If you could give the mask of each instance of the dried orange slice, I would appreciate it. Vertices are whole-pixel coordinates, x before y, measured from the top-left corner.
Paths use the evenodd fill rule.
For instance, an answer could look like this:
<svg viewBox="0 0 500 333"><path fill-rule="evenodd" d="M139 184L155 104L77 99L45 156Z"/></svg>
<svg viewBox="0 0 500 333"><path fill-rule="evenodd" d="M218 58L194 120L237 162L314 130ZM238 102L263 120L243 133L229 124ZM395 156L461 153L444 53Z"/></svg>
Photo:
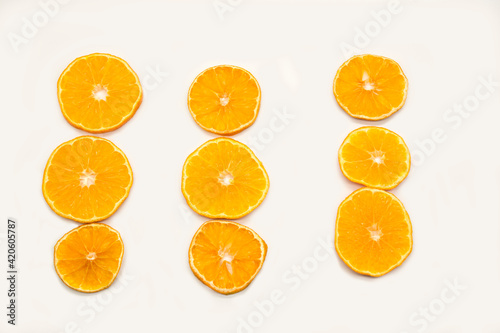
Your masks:
<svg viewBox="0 0 500 333"><path fill-rule="evenodd" d="M75 290L88 293L100 291L110 286L115 279L120 269L124 251L124 246L120 234L114 229L104 224L96 224L83 225L72 230L64 235L56 244L54 248L54 263L57 274L66 285Z"/></svg>
<svg viewBox="0 0 500 333"><path fill-rule="evenodd" d="M189 263L193 272L205 285L222 294L230 294L238 292L246 288L259 272L264 262L267 251L267 246L263 239L251 229L238 223L227 221L207 221L199 228L192 239L189 250Z"/></svg>
<svg viewBox="0 0 500 333"><path fill-rule="evenodd" d="M61 110L68 122L75 127L93 133L99 133L111 131L118 128L127 122L135 113L142 101L143 92L138 76L124 60L113 55L96 53L77 58L62 73L58 81L58 97Z"/></svg>
<svg viewBox="0 0 500 333"><path fill-rule="evenodd" d="M42 189L45 199L54 212L63 217L84 223L100 221L111 216L128 196L133 180L132 170L125 154L109 140L91 136L81 136L62 144L55 149L49 158L44 172Z"/></svg>
<svg viewBox="0 0 500 333"><path fill-rule="evenodd" d="M261 96L260 86L255 78L251 73L244 69L239 67L227 65L221 65L206 69L196 77L190 87L188 95L188 107L195 121L204 129L210 132L222 135L232 135L242 131L254 123L259 112Z"/></svg>
<svg viewBox="0 0 500 333"><path fill-rule="evenodd" d="M409 150L402 138L395 133L384 128L368 126L359 128L351 132L345 139L340 148L338 153L340 166L342 173L351 181L367 186L380 189L392 189L402 182L408 174L410 169L411 159Z"/></svg>
<svg viewBox="0 0 500 333"><path fill-rule="evenodd" d="M378 120L386 118L397 111L404 105L407 95L408 84L407 79L398 63L391 59L385 57L373 55L357 55L347 60L338 70L334 79L333 90L336 99L339 105L350 115L356 118L370 120Z"/></svg>
<svg viewBox="0 0 500 333"><path fill-rule="evenodd" d="M338 210L335 231L335 247L341 259L352 269L358 273L377 277L385 274L401 264L408 256L412 249L412 228L410 219L403 205L397 197L392 194L382 190L367 188L361 188L350 195L342 202Z"/></svg>
<svg viewBox="0 0 500 333"><path fill-rule="evenodd" d="M201 146L188 156L183 168L182 187L183 194L189 206L199 214L211 218L235 219L247 215L257 207L264 200L269 188L269 178L262 164L247 146L235 140L227 138L217 138L208 141Z"/></svg>

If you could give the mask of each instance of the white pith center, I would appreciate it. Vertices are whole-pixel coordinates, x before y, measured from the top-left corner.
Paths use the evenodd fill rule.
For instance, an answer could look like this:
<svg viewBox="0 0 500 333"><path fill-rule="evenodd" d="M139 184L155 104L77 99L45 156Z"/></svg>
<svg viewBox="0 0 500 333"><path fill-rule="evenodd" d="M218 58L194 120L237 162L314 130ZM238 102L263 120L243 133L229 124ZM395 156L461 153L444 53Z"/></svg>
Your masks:
<svg viewBox="0 0 500 333"><path fill-rule="evenodd" d="M369 231L371 239L377 242L377 240L378 242L383 234L379 227L375 224L370 227L366 229Z"/></svg>
<svg viewBox="0 0 500 333"><path fill-rule="evenodd" d="M102 100L106 101L106 99L108 95L108 91L106 87L101 85L102 84L97 84L94 88L92 92L93 97L98 101Z"/></svg>
<svg viewBox="0 0 500 333"><path fill-rule="evenodd" d="M223 253L221 260L221 261L225 261L226 262L231 263L234 258L233 257L233 256L226 252L227 253Z"/></svg>
<svg viewBox="0 0 500 333"><path fill-rule="evenodd" d="M97 257L96 253L95 252L91 252L86 256L87 260L90 260L91 261L96 259Z"/></svg>
<svg viewBox="0 0 500 333"><path fill-rule="evenodd" d="M375 164L379 165L384 163L385 156L384 152L376 150L376 151L370 153L371 157L370 158Z"/></svg>
<svg viewBox="0 0 500 333"><path fill-rule="evenodd" d="M225 265L228 270L229 273L232 274L232 264L231 266L232 261L234 258L232 255L227 252L227 250L219 250L219 251L220 263Z"/></svg>
<svg viewBox="0 0 500 333"><path fill-rule="evenodd" d="M80 176L80 186L83 187L89 187L95 183L96 174L91 170L89 169L87 169L81 173Z"/></svg>
<svg viewBox="0 0 500 333"><path fill-rule="evenodd" d="M229 102L229 97L225 94L221 97L220 98L220 102L221 106L226 106Z"/></svg>
<svg viewBox="0 0 500 333"><path fill-rule="evenodd" d="M374 89L374 85L371 82L367 81L368 82L364 82L363 87L365 90L369 91Z"/></svg>
<svg viewBox="0 0 500 333"><path fill-rule="evenodd" d="M223 185L226 186L232 185L234 183L234 179L233 175L229 172L228 171L224 171L220 173L218 181Z"/></svg>
<svg viewBox="0 0 500 333"><path fill-rule="evenodd" d="M364 90L369 91L373 90L375 88L374 84L370 81L370 78L367 72L364 72L363 75L362 79L363 83L362 86Z"/></svg>

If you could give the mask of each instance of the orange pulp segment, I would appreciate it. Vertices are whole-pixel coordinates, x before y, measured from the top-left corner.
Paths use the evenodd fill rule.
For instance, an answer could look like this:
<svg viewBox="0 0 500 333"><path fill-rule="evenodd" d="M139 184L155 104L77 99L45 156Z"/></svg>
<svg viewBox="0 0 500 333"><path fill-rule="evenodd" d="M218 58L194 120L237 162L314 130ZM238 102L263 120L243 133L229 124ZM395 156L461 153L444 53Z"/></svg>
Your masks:
<svg viewBox="0 0 500 333"><path fill-rule="evenodd" d="M391 59L385 57L366 54L368 55L356 55L344 62L338 70L335 77L333 87L334 95L339 105L350 115L356 118L370 120L378 120L386 118L401 108L404 104L407 96L408 82L406 77L398 63Z"/></svg>
<svg viewBox="0 0 500 333"><path fill-rule="evenodd" d="M90 136L81 136L62 144L55 149L49 158L44 172L42 190L45 199L54 212L63 217L84 223L101 221L111 216L128 196L133 180L132 170L125 154L109 140L102 138Z"/></svg>
<svg viewBox="0 0 500 333"><path fill-rule="evenodd" d="M56 244L54 248L54 263L57 274L66 285L75 290L88 293L100 291L110 286L115 279L120 269L124 251L124 245L119 233L114 229L104 224L95 223L80 226L65 234Z"/></svg>
<svg viewBox="0 0 500 333"><path fill-rule="evenodd" d="M107 54L95 53L75 59L63 72L58 81L58 97L61 110L67 121L75 127L93 133L99 133L111 131L125 124L135 113L142 101L143 92L138 76L124 60L115 56Z"/></svg>
<svg viewBox="0 0 500 333"><path fill-rule="evenodd" d="M382 190L368 188L364 187L354 192L345 199L338 208L335 231L335 247L338 254L345 264L358 273L377 277L385 274L401 264L405 260L412 250L412 228L409 216L400 200L392 194Z"/></svg>
<svg viewBox="0 0 500 333"><path fill-rule="evenodd" d="M221 65L208 68L198 75L193 82L190 87L188 95L188 107L196 123L204 129L210 132L221 135L232 135L242 131L254 123L259 112L261 96L260 86L255 78L251 73L244 69L239 67L227 65Z"/></svg>
<svg viewBox="0 0 500 333"><path fill-rule="evenodd" d="M211 218L235 219L247 215L257 207L264 200L269 188L269 179L267 173L262 164L247 146L235 140L228 138L217 138L208 141L201 146L188 156L183 168L182 185L182 192L189 206L199 214Z"/></svg>
<svg viewBox="0 0 500 333"><path fill-rule="evenodd" d="M227 221L208 221L203 224L194 235L189 250L189 263L193 272L205 285L222 294L230 294L238 292L244 289L251 283L262 267L267 253L267 246L263 239L251 229L238 223Z"/></svg>
<svg viewBox="0 0 500 333"><path fill-rule="evenodd" d="M392 189L402 182L408 174L410 169L411 159L409 150L402 138L395 133L384 128L371 126L358 128L350 133L343 142L338 153L340 166L342 173L351 181L370 187L382 189Z"/></svg>

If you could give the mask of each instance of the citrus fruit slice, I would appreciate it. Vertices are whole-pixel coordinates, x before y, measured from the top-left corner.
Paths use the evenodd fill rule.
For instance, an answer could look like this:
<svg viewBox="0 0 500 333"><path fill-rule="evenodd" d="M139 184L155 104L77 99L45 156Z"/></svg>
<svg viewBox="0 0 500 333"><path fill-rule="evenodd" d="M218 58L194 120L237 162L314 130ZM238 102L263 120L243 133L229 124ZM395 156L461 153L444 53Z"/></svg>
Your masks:
<svg viewBox="0 0 500 333"><path fill-rule="evenodd" d="M201 146L188 156L183 168L182 187L183 194L189 206L199 214L211 218L235 219L247 215L257 207L264 200L269 188L269 178L262 164L247 146L235 140L227 138L217 138L208 141Z"/></svg>
<svg viewBox="0 0 500 333"><path fill-rule="evenodd" d="M405 260L412 250L412 228L410 219L403 205L398 198L392 194L382 190L367 188L361 188L349 195L339 206L337 215L335 231L335 245L337 253L347 266L358 273L377 277L385 274L401 264Z"/></svg>
<svg viewBox="0 0 500 333"><path fill-rule="evenodd" d="M259 272L264 262L267 251L267 246L263 239L251 229L238 223L227 221L207 221L199 228L192 239L189 250L189 263L193 272L205 285L222 294L230 294L238 292L246 288Z"/></svg>
<svg viewBox="0 0 500 333"><path fill-rule="evenodd" d="M54 263L57 274L66 285L75 290L88 293L100 291L110 286L115 279L120 269L124 251L124 246L120 234L114 229L105 224L96 224L82 225L65 234L56 244L54 248Z"/></svg>
<svg viewBox="0 0 500 333"><path fill-rule="evenodd" d="M406 99L408 84L407 79L398 63L391 59L385 57L373 55L357 55L347 60L338 70L334 79L333 90L336 99L339 105L350 115L356 118L370 120L378 120L386 118L400 109L404 104Z"/></svg>
<svg viewBox="0 0 500 333"><path fill-rule="evenodd" d="M104 220L113 214L127 197L133 182L132 170L125 154L109 140L91 136L81 136L60 145L55 149L49 158L44 172L42 190L45 199L54 212L63 217L84 223L94 222Z"/></svg>
<svg viewBox="0 0 500 333"><path fill-rule="evenodd" d="M138 76L124 60L113 55L96 53L77 58L62 73L58 81L58 97L61 110L68 122L75 127L93 133L99 133L111 131L121 126L131 118L139 107L142 101L143 92Z"/></svg>
<svg viewBox="0 0 500 333"><path fill-rule="evenodd" d="M384 128L371 126L358 128L350 133L343 142L338 153L340 166L342 173L351 181L370 187L381 189L392 189L402 182L408 174L410 169L411 159L409 150L402 138L395 133Z"/></svg>
<svg viewBox="0 0 500 333"><path fill-rule="evenodd" d="M260 86L255 78L251 73L244 69L239 67L227 65L221 65L206 69L196 77L190 87L188 95L188 107L195 121L204 129L210 132L222 135L232 135L242 131L254 123L259 112L261 96Z"/></svg>

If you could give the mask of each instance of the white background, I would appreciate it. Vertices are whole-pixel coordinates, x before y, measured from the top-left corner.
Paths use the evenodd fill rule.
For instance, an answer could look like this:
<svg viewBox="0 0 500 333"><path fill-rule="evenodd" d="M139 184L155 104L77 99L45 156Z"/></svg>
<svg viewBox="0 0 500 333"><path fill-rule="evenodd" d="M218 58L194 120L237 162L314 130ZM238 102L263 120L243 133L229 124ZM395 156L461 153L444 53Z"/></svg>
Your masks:
<svg viewBox="0 0 500 333"><path fill-rule="evenodd" d="M5 233L7 216L19 222L19 268L18 327L6 325L6 281L0 273L0 332L218 332L413 333L500 332L500 190L499 119L500 96L498 83L490 93L479 78L500 82L500 2L492 0L458 1L402 1L381 28L372 13L392 9L388 1L289 1L223 0L219 1L75 0L60 5L46 22L39 1L0 0L1 186L0 266L6 271ZM139 75L146 90L143 103L134 117L123 128L104 135L126 152L134 172L134 183L129 198L107 222L122 234L126 251L121 272L111 289L91 296L73 291L61 283L52 266L53 246L64 233L79 225L54 214L42 198L41 185L44 166L52 150L61 143L85 133L67 124L57 105L56 82L60 73L75 57L95 52L108 52L124 58ZM270 174L271 188L262 206L240 221L257 231L270 246L262 271L246 290L231 296L220 295L201 284L188 268L187 251L192 235L205 219L190 212L180 191L182 165L190 152L214 136L198 127L187 110L186 97L190 83L201 70L218 63L244 66L256 76L262 88L262 106L255 124L233 138L246 142L258 140L254 150ZM339 170L336 151L349 131L363 125L382 125L398 133L406 140L415 162L407 179L393 192L403 201L411 217L414 230L414 250L401 267L380 278L361 277L348 269L334 252L330 254L320 246L333 234L337 206L358 186L346 180ZM361 52L383 55L397 60L409 79L409 93L405 107L385 121L373 123L353 119L339 108L331 91L336 69L349 57L340 47L349 44ZM466 103L471 110L465 118L446 110ZM38 32L22 36L26 21L39 24ZM280 304L269 306L270 295L281 293ZM310 273L294 276L293 269L304 265ZM285 123L273 118L285 112L292 115ZM15 48L10 40L17 37L26 39ZM363 39L359 33L367 28L371 36ZM448 286L455 283L461 286L455 294ZM152 71L169 72L154 78ZM437 144L428 141L438 132ZM265 307L264 315L255 302ZM478 88L481 101L474 95Z"/></svg>

